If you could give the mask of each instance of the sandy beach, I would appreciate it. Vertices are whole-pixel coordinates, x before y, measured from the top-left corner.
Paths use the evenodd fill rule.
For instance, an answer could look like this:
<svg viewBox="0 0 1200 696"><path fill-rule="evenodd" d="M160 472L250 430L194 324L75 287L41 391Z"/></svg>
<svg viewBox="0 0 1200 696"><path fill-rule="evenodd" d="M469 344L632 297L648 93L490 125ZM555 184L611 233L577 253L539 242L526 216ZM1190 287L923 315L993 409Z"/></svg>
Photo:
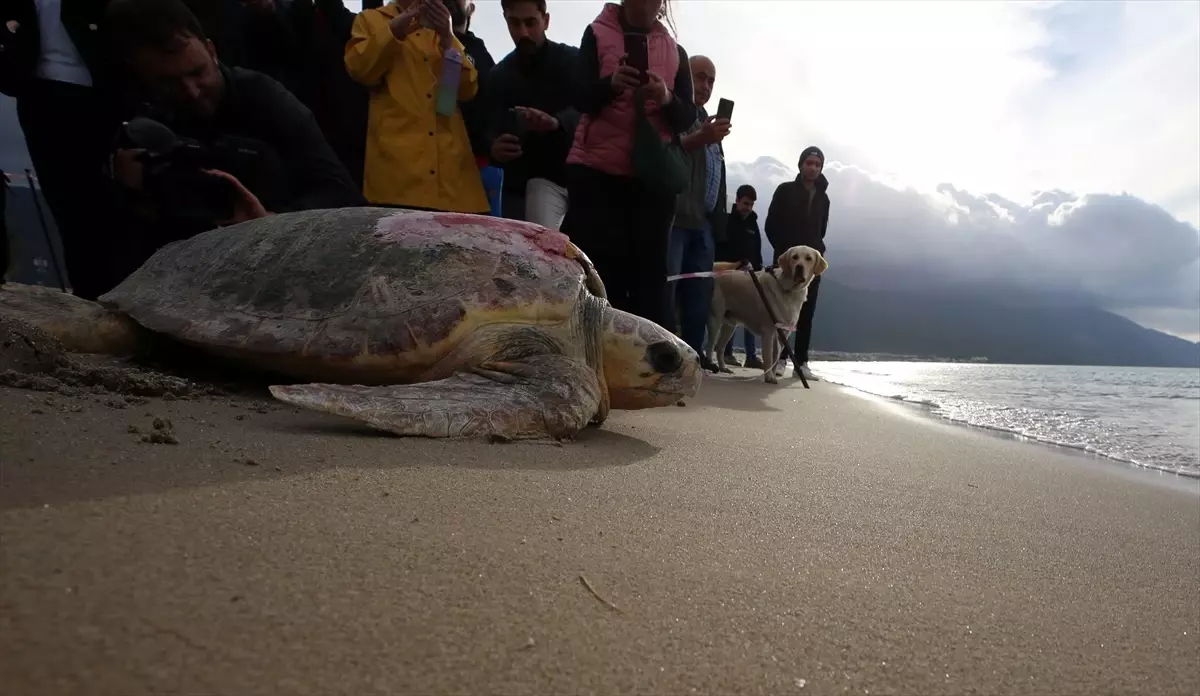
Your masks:
<svg viewBox="0 0 1200 696"><path fill-rule="evenodd" d="M399 439L252 395L166 399L0 388L0 534L0 683L6 696L183 694L1200 694L1200 496L1191 482L943 424L821 382L807 392L791 379L772 389L744 373L746 381L708 379L690 406L621 414L569 445L469 443Z"/></svg>

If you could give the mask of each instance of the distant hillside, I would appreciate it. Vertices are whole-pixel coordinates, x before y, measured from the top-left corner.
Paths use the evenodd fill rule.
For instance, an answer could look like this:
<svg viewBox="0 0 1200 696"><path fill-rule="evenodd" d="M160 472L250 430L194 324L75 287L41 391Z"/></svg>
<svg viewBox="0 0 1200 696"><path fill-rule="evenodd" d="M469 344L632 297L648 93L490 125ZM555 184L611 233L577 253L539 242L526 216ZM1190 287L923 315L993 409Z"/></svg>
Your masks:
<svg viewBox="0 0 1200 696"><path fill-rule="evenodd" d="M832 277L823 279L814 331L813 348L817 350L864 353L882 353L933 356L962 361L982 356L992 363L1200 367L1200 345L1144 327L1122 317L1093 307L1069 304L1037 305L1024 298L999 292L950 287L896 291L860 289L837 283Z"/></svg>

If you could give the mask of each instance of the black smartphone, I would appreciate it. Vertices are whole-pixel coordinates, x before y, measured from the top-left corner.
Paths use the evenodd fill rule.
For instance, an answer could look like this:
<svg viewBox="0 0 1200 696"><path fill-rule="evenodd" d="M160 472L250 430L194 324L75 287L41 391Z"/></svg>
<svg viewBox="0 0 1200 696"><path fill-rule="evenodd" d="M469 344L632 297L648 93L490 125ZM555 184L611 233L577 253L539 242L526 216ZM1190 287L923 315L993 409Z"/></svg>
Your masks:
<svg viewBox="0 0 1200 696"><path fill-rule="evenodd" d="M718 107L716 114L716 117L722 119L731 120L734 104L732 100L722 98L719 100Z"/></svg>
<svg viewBox="0 0 1200 696"><path fill-rule="evenodd" d="M525 120L524 113L514 108L509 108L509 125L508 129L509 133L515 136L519 139L523 138L527 132L527 124Z"/></svg>
<svg viewBox="0 0 1200 696"><path fill-rule="evenodd" d="M646 34L631 32L624 34L624 47L627 64L639 70L642 84L648 83L649 60L648 55L648 40Z"/></svg>

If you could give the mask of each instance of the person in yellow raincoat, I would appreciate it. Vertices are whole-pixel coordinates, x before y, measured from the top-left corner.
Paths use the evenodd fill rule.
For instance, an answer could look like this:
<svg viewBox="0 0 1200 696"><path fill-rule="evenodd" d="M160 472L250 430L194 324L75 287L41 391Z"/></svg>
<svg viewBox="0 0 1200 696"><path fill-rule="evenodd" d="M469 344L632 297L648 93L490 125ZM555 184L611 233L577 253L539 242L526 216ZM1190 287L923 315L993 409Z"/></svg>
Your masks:
<svg viewBox="0 0 1200 696"><path fill-rule="evenodd" d="M460 109L456 105L451 116L438 115L435 106L446 47L454 47L463 58L456 100L469 102L479 90L478 73L460 41L452 33L449 12L441 0L397 0L382 7L361 12L355 19L343 60L350 76L370 90L363 193L369 203L467 213L488 213L490 209Z"/></svg>

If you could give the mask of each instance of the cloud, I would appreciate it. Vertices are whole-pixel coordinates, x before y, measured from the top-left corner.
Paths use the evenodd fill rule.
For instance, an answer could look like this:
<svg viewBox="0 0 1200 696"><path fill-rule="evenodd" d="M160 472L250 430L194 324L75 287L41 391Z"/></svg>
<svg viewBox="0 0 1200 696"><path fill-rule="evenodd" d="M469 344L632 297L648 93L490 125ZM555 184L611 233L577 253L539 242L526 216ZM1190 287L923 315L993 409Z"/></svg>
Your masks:
<svg viewBox="0 0 1200 696"><path fill-rule="evenodd" d="M925 191L872 175L859 167L830 160L825 173L830 182L831 216L827 241L832 271L851 284L971 282L1012 285L1046 301L1069 299L1090 302L1148 325L1195 339L1200 337L1200 232L1158 206L1128 194L1075 194L1058 190L1038 192L1023 202L992 194L977 194L946 184ZM794 177L796 169L767 156L750 163L729 163L730 189L747 182L758 190L760 221L765 217L775 186Z"/></svg>

